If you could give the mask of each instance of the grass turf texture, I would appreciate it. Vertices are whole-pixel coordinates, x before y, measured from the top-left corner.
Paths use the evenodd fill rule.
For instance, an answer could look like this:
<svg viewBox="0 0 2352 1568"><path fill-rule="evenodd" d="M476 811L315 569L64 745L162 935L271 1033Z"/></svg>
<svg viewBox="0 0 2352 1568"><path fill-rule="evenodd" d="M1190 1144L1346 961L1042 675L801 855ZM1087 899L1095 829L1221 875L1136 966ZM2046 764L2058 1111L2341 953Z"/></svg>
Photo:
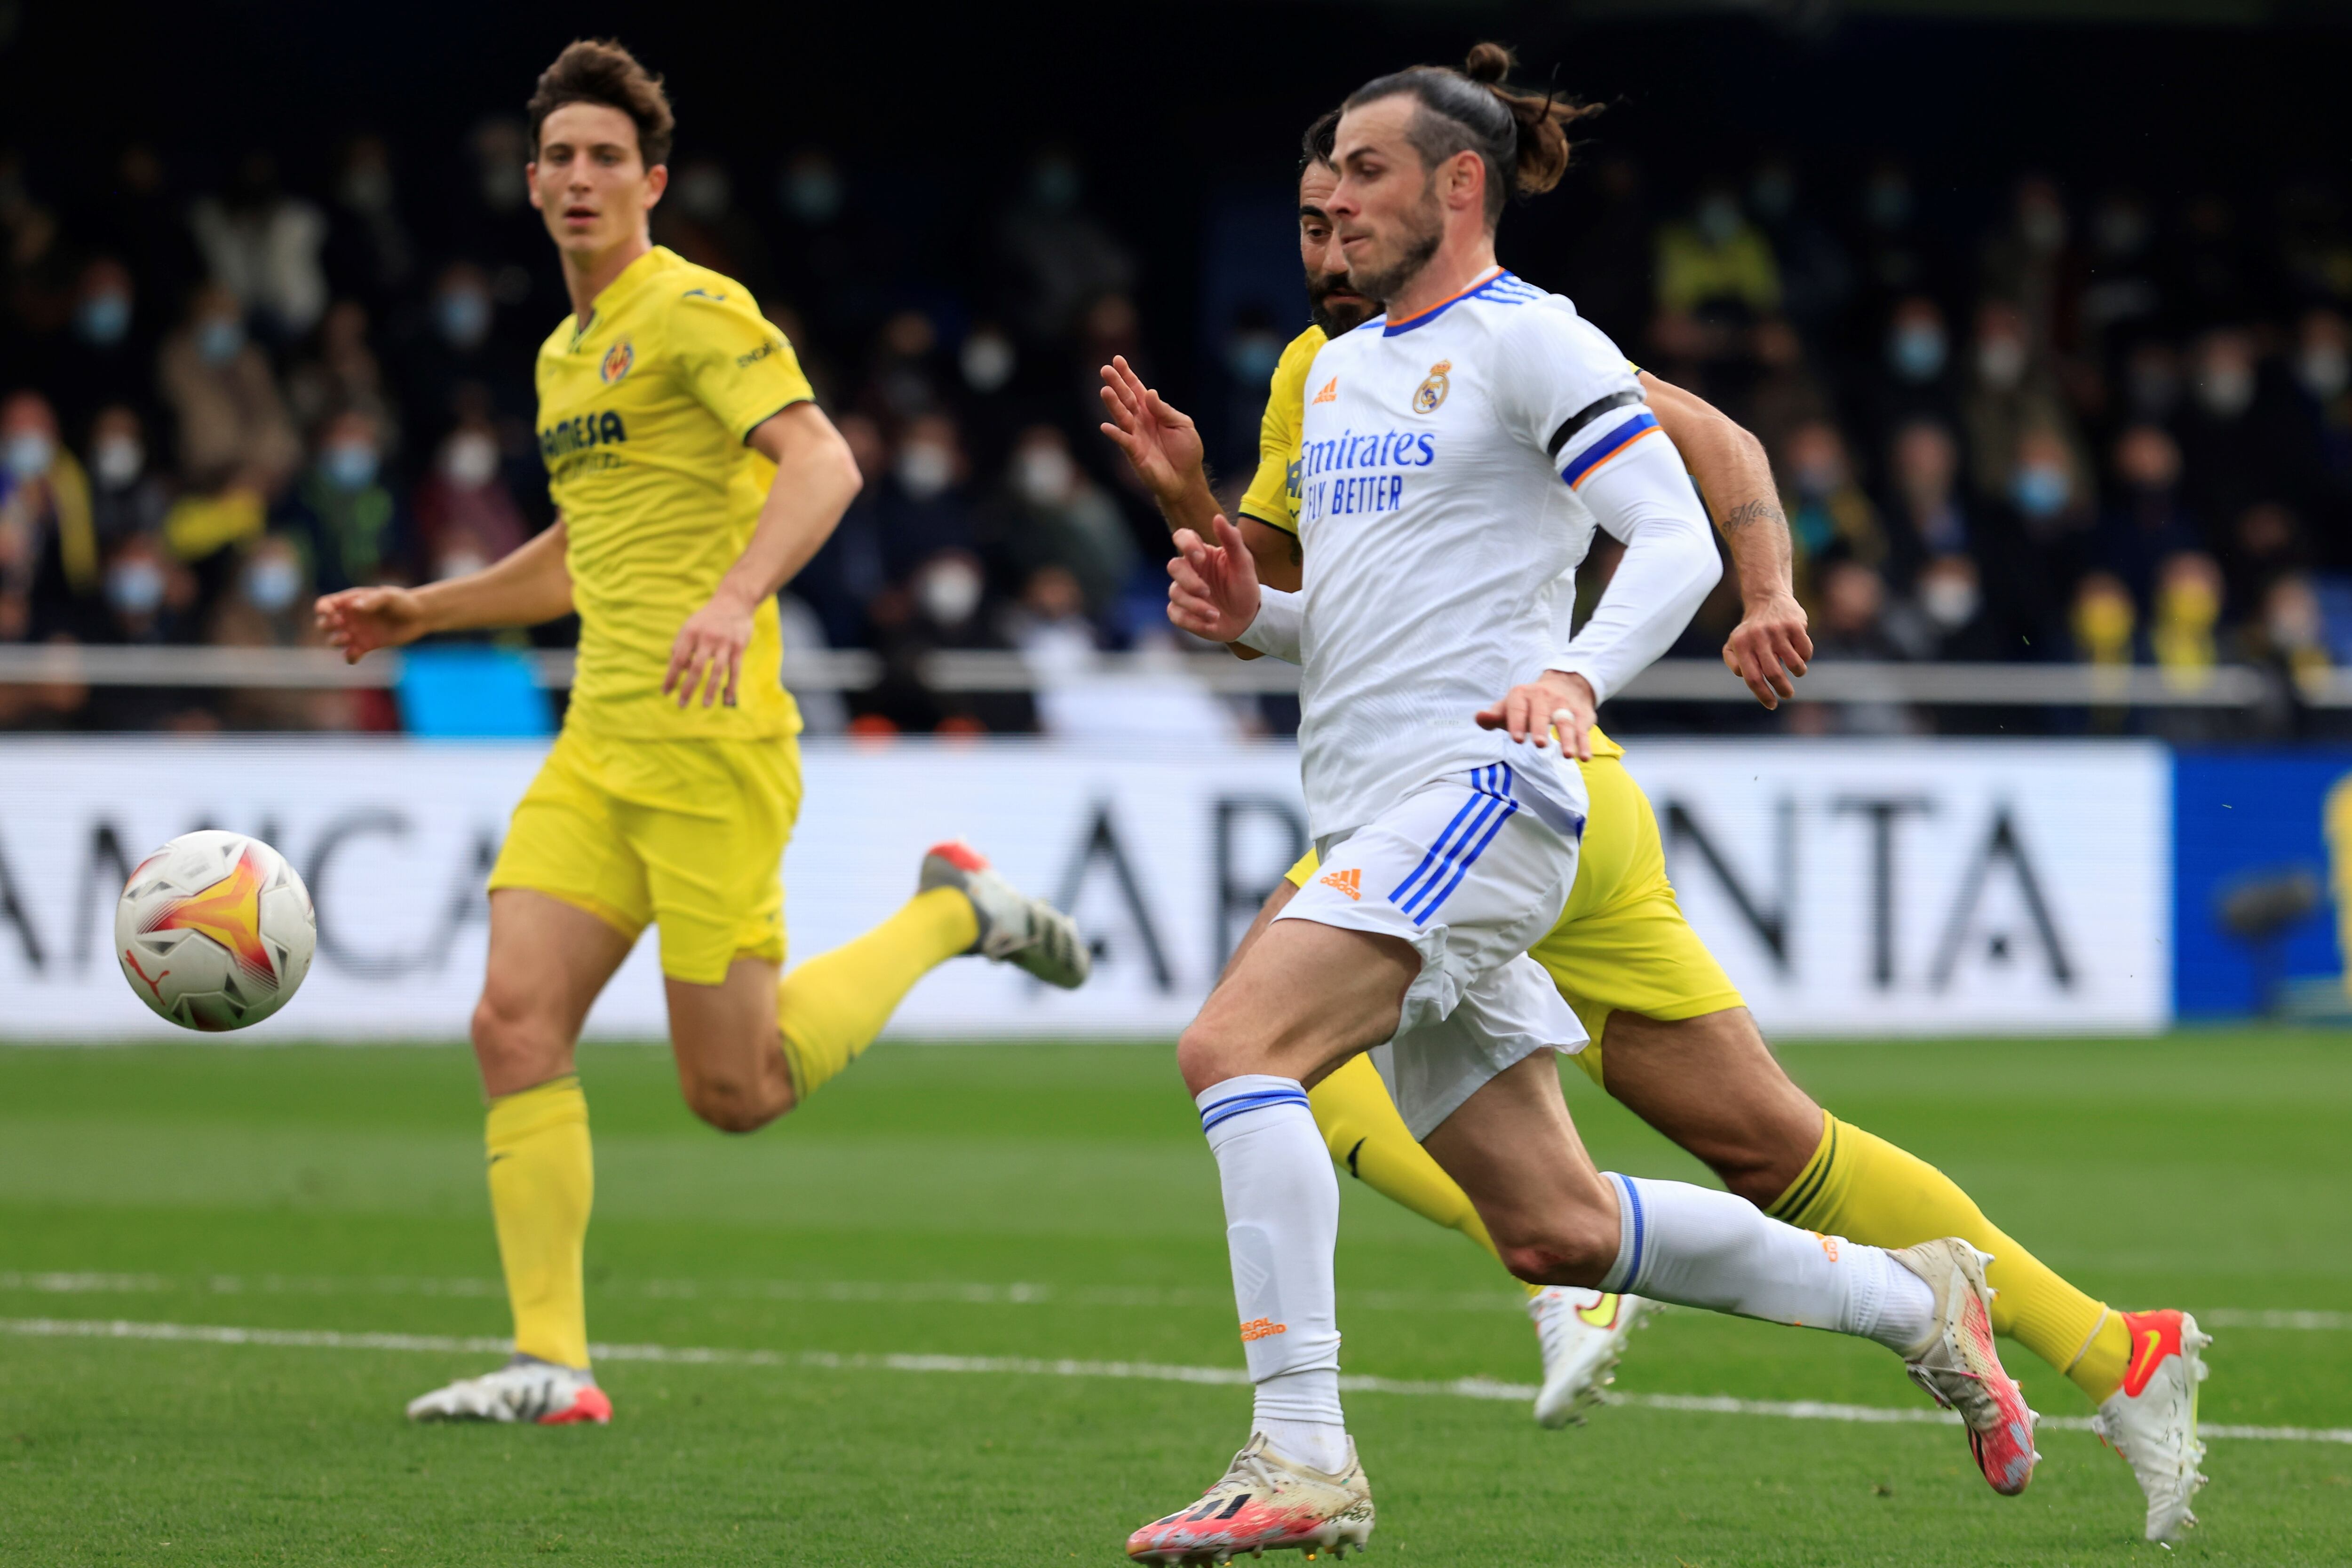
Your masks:
<svg viewBox="0 0 2352 1568"><path fill-rule="evenodd" d="M609 1430L409 1427L400 1404L490 1356L0 1336L0 1561L33 1563L1118 1563L1124 1532L1206 1485L1246 1429L1244 1388L1030 1375L605 1363L619 1417ZM748 1140L711 1134L680 1110L664 1051L596 1046L583 1052L599 1155L589 1304L596 1340L782 1350L1094 1358L1237 1367L1213 1167L1165 1050L883 1045L802 1113ZM504 1334L470 1061L454 1049L235 1049L0 1051L0 1314L451 1335ZM2342 1131L2352 1118L2352 1038L2212 1032L2147 1041L1790 1047L1791 1070L1840 1113L1944 1165L1999 1218L2089 1289L2127 1304L2352 1309L2352 1207ZM1611 1408L1580 1431L1539 1432L1520 1404L1359 1393L1349 1402L1381 1511L1376 1558L1414 1563L2068 1564L2150 1560L2128 1471L2085 1433L2049 1432L2033 1490L2012 1502L1983 1487L1955 1429ZM1347 1182L1340 1303L1351 1374L1534 1380L1534 1340L1507 1281L1469 1246ZM1921 1406L1885 1352L1832 1336L1680 1313L1640 1334L1619 1378L1624 1390ZM2216 1439L2203 1510L2180 1562L2283 1564L2352 1557L2352 1447ZM2206 1423L2352 1427L2352 1333L2222 1330L2202 1408ZM1571 1103L1603 1166L1684 1177L1697 1168L1569 1072ZM2009 1360L2045 1414L2087 1414L2072 1386L2012 1346ZM921 1285L1016 1285L968 1301ZM40 1271L140 1275L58 1282Z"/></svg>

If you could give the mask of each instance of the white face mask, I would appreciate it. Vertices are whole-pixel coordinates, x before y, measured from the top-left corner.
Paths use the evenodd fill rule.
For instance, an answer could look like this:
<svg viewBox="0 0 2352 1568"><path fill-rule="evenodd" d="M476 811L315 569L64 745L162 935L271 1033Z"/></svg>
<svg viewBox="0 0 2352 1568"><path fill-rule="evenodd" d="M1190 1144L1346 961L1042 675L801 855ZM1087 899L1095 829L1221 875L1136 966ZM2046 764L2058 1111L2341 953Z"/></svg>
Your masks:
<svg viewBox="0 0 2352 1568"><path fill-rule="evenodd" d="M1077 476L1075 465L1066 452L1055 446L1042 445L1028 448L1018 455L1013 468L1014 486L1024 499L1034 506L1049 507L1066 501L1074 489Z"/></svg>
<svg viewBox="0 0 2352 1568"><path fill-rule="evenodd" d="M2243 413L2252 402L2255 390L2254 377L2250 368L2238 363L2225 363L2206 368L2197 377L2196 392L2199 403L2214 417L2226 420L2233 419Z"/></svg>
<svg viewBox="0 0 2352 1568"><path fill-rule="evenodd" d="M923 572L917 594L927 616L938 625L952 627L966 622L979 607L985 585L978 570L967 562L953 559L939 561Z"/></svg>
<svg viewBox="0 0 2352 1568"><path fill-rule="evenodd" d="M900 486L916 500L929 500L949 489L954 479L954 455L945 446L931 441L917 441L902 445L893 468Z"/></svg>
<svg viewBox="0 0 2352 1568"><path fill-rule="evenodd" d="M19 482L37 479L48 472L55 459L55 444L47 434L37 431L23 431L9 436L0 445L0 461Z"/></svg>
<svg viewBox="0 0 2352 1568"><path fill-rule="evenodd" d="M964 341L960 355L960 368L968 386L983 395L994 392L1010 381L1016 367L1016 353L1011 342L1002 334L989 329L971 333Z"/></svg>
<svg viewBox="0 0 2352 1568"><path fill-rule="evenodd" d="M440 558L436 564L436 576L443 580L465 577L485 570L490 562L480 553L468 548L459 548L451 550Z"/></svg>
<svg viewBox="0 0 2352 1568"><path fill-rule="evenodd" d="M124 487L136 481L143 470L143 448L137 439L123 434L103 438L96 444L92 455L93 469L101 485L110 488Z"/></svg>
<svg viewBox="0 0 2352 1568"><path fill-rule="evenodd" d="M498 474L499 454L495 442L486 434L468 433L454 436L445 449L442 465L443 473L451 483L462 488L474 489L488 484Z"/></svg>
<svg viewBox="0 0 2352 1568"><path fill-rule="evenodd" d="M281 556L255 561L247 570L245 580L246 596L254 608L267 614L276 614L289 608L299 594L300 587L300 570L295 561Z"/></svg>
<svg viewBox="0 0 2352 1568"><path fill-rule="evenodd" d="M1927 578L1920 586L1920 605L1930 621L1948 633L1968 624L1976 615L1979 600L1978 588L1962 576L1939 575Z"/></svg>
<svg viewBox="0 0 2352 1568"><path fill-rule="evenodd" d="M1982 340L1977 349L1977 365L1979 375L1987 384L1998 390L2008 390L2021 382L2028 357L2022 340L2012 337L2000 336Z"/></svg>
<svg viewBox="0 0 2352 1568"><path fill-rule="evenodd" d="M2352 363L2348 363L2346 349L2339 345L2323 342L2305 346L2296 357L2296 378L2312 396L2324 400L2332 398L2343 391L2352 377Z"/></svg>

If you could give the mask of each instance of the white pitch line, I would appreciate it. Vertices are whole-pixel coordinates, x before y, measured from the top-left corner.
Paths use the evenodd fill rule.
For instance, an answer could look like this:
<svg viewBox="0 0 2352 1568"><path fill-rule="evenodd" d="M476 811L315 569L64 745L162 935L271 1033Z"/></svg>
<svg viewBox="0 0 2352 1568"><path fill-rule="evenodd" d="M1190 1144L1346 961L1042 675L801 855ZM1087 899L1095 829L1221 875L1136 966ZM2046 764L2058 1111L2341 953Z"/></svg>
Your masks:
<svg viewBox="0 0 2352 1568"><path fill-rule="evenodd" d="M1153 1287L1066 1287L1036 1282L883 1281L763 1280L646 1280L592 1285L592 1293L670 1300L715 1298L855 1304L971 1304L1150 1310L1225 1306L1230 1291ZM150 1273L0 1270L0 1292L50 1294L385 1295L496 1299L505 1294L504 1282L489 1278L359 1277L211 1274L181 1278ZM1524 1304L1517 1292L1349 1291L1345 1304L1350 1311L1521 1312ZM2352 1332L2352 1312L2215 1308L2195 1312L2201 1325L2219 1328L2320 1332Z"/></svg>
<svg viewBox="0 0 2352 1568"><path fill-rule="evenodd" d="M1233 1386L1249 1384L1245 1370L1142 1362L898 1354L806 1352L650 1344L593 1344L594 1360L672 1364L1062 1376ZM103 1339L298 1348L504 1355L512 1348L509 1339L102 1320L0 1319L0 1334L26 1337ZM1727 1396L1611 1393L1606 1402L1634 1408L1872 1424L1958 1424L1958 1416L1946 1411L1804 1401L1759 1401ZM1348 1392L1523 1402L1533 1400L1537 1386L1477 1378L1420 1381L1343 1375L1340 1387ZM2352 1445L2352 1429L2203 1425L2200 1436L2230 1439L2298 1441ZM2088 1432L2092 1423L2085 1417L2042 1417L2041 1428Z"/></svg>

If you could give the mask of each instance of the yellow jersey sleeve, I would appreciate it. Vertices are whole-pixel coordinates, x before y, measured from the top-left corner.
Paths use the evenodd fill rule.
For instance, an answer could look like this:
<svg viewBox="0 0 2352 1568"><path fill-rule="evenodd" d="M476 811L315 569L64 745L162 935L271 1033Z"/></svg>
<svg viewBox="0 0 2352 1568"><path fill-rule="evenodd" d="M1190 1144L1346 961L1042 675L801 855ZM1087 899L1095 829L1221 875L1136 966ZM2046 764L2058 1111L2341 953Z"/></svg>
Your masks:
<svg viewBox="0 0 2352 1568"><path fill-rule="evenodd" d="M756 426L787 406L814 399L814 393L792 347L779 329L759 314L750 296L739 288L723 291L697 287L682 292L667 322L670 350L680 383L740 442Z"/></svg>
<svg viewBox="0 0 2352 1568"><path fill-rule="evenodd" d="M1271 378L1267 401L1261 423L1259 462L1254 480L1239 507L1241 514L1296 536L1300 496L1299 455L1307 377L1318 351L1328 339L1320 326L1310 326L1286 346Z"/></svg>

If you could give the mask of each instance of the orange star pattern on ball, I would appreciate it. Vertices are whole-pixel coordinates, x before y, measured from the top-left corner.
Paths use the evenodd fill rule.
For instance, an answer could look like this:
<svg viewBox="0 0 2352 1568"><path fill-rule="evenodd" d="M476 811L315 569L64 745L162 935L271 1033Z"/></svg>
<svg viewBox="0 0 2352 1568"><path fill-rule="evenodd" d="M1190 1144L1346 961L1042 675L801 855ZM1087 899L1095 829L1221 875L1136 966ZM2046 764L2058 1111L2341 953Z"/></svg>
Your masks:
<svg viewBox="0 0 2352 1568"><path fill-rule="evenodd" d="M240 967L251 974L275 981L277 977L274 963L260 939L258 902L263 884L262 873L249 849L222 879L194 894L163 905L145 924L143 931L186 930L209 937L229 952Z"/></svg>

